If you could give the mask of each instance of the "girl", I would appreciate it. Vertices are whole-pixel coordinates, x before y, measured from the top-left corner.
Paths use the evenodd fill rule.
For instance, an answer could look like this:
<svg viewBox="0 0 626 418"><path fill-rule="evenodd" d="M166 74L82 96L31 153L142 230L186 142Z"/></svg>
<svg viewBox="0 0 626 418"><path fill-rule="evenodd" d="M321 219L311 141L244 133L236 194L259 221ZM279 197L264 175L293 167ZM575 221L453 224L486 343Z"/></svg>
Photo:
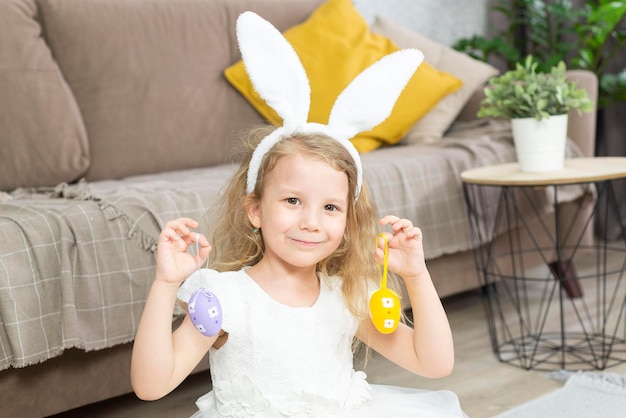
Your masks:
<svg viewBox="0 0 626 418"><path fill-rule="evenodd" d="M244 193L253 146L229 185L213 239L217 244L212 266L225 273L213 274L204 268L191 275L207 258L212 247L204 236L192 231L199 223L186 217L167 223L159 238L156 276L139 326L132 357L132 384L141 399L158 399L177 387L210 349L210 368L214 390L199 400L197 417L271 417L294 416L310 417L417 416L463 416L456 397L450 392L432 392L368 385L364 374L352 370L352 345L354 337L397 364L421 376L440 377L451 373L455 356L449 324L424 262L421 231L407 220L388 215L379 220L380 225L389 225L389 269L402 277L413 309L414 329L402 322L393 334L382 334L374 328L367 312L367 299L378 275L374 262L383 262L383 239L379 239L373 255L375 219L364 184L356 200L357 171L351 156L337 141L320 134L286 136L265 154L253 194ZM218 296L224 312L223 333L209 338L198 332L188 316L172 335L170 326L177 292L185 303L192 291L203 286ZM197 241L201 249L197 257L185 251Z"/></svg>
<svg viewBox="0 0 626 418"><path fill-rule="evenodd" d="M396 99L424 56L418 51L401 51L387 56L356 77L334 103L327 125L307 122L310 94L306 73L290 45L272 25L248 11L237 19L237 34L243 60L257 91L285 122L281 128L254 130L242 163L226 190L211 239L215 246L211 270L197 268L207 260L212 247L204 236L193 231L199 223L185 218L166 223L159 237L155 280L148 296L133 348L131 379L135 392L141 399L158 399L173 390L208 352L213 390L198 400L196 417L454 417L463 416L456 396L448 391L430 392L367 384L364 373L353 371L353 341L360 341L402 367L422 376L438 377L450 374L454 361L451 329L424 262L421 231L408 220L389 215L377 221L387 229L388 267L403 279L413 311L414 328L401 324L391 335L378 332L368 314L368 298L377 284L376 262L383 263L385 239L378 239L372 256L377 223L363 181L360 157L349 139L359 132L371 129L389 115ZM204 287L219 298L223 315L220 332L209 338L198 331L188 315L173 334L170 325L177 297L187 303L193 291ZM196 256L186 253L191 244L198 247Z"/></svg>

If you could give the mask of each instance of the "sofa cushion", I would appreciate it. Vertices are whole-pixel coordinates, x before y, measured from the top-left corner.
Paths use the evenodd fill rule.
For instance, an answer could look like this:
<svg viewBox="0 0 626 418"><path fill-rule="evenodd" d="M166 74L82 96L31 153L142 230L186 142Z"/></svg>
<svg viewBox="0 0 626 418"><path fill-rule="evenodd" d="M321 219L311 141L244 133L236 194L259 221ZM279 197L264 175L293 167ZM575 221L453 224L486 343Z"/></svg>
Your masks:
<svg viewBox="0 0 626 418"><path fill-rule="evenodd" d="M482 87L489 78L499 73L498 69L488 64L472 58L465 54L429 39L388 19L377 16L372 26L372 31L387 36L403 48L416 48L422 50L425 56L425 61L438 69L449 73L462 80L463 86L454 92L446 96L429 112L414 125L407 134L406 139L409 143L431 142L441 139L447 130L476 90Z"/></svg>
<svg viewBox="0 0 626 418"><path fill-rule="evenodd" d="M239 57L234 39L234 25L237 15L248 9L265 14L286 27L302 22L321 1L315 0L294 2L287 14L275 1L252 2L244 0L49 0L41 3L42 17L51 48L79 104L85 123L91 149L91 164L86 176L88 180L94 180L212 165L228 160L234 143L233 134L250 125L262 123L261 119L225 81L222 71Z"/></svg>
<svg viewBox="0 0 626 418"><path fill-rule="evenodd" d="M237 165L225 164L212 167L129 177L124 179L95 182L81 182L50 190L21 190L13 192L0 211L0 315L2 321L0 328L0 370L10 367L23 367L55 357L73 346L89 352L132 341L137 330L137 323L155 273L155 253L160 230L166 222L179 217L189 217L200 220L217 199L225 183L234 173Z"/></svg>
<svg viewBox="0 0 626 418"><path fill-rule="evenodd" d="M63 181L69 182L81 176L87 169L89 162L88 145L82 120L74 99L49 49L41 37L41 28L36 19L37 9L33 0L1 0L0 5L0 100L0 142L2 148L0 152L0 190L10 190L20 187L50 186Z"/></svg>
<svg viewBox="0 0 626 418"><path fill-rule="evenodd" d="M386 55L400 49L388 38L371 32L367 23L349 0L329 0L321 6L303 23L284 32L285 37L295 49L307 73L311 88L311 107L309 113L309 122L327 123L331 108L340 92L364 69ZM412 125L446 95L461 87L459 79L423 63L411 79L398 99L390 117L372 130L358 134L353 140L355 147L362 152L370 151L386 144L393 144L401 140ZM243 63L239 62L225 70L226 77L250 102L265 118L275 125L282 125L282 120L255 91L248 78Z"/></svg>

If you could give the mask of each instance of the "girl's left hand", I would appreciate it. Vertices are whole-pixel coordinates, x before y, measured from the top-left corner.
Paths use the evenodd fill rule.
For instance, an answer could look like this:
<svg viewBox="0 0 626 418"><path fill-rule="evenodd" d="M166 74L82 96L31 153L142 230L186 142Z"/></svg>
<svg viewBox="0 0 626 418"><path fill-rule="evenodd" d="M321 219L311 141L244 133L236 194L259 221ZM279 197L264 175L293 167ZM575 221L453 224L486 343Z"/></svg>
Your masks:
<svg viewBox="0 0 626 418"><path fill-rule="evenodd" d="M390 225L392 233L385 232L389 246L389 251L388 266L389 270L399 275L405 280L416 278L427 271L424 256L422 241L422 231L417 227L413 226L412 222L406 219L402 219L392 215L388 215L378 220L381 225ZM381 265L384 260L384 240L378 237L375 255L375 260Z"/></svg>

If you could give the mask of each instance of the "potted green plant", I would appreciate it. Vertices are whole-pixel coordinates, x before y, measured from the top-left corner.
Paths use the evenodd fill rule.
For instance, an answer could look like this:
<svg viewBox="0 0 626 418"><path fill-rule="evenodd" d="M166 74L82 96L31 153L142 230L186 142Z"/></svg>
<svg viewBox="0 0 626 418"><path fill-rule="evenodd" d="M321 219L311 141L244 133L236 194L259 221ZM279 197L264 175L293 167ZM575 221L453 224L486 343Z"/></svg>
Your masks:
<svg viewBox="0 0 626 418"><path fill-rule="evenodd" d="M496 77L491 78L484 90L485 95L478 113L478 117L506 118L511 120L516 152L522 171L533 172L560 170L564 164L568 113L572 110L587 112L593 110L593 104L587 95L586 91L567 79L565 63L561 61L548 72L537 72L537 63L532 56L528 56L523 63L517 63L516 68Z"/></svg>
<svg viewBox="0 0 626 418"><path fill-rule="evenodd" d="M526 55L533 55L539 62L538 71L545 72L563 60L570 69L584 69L594 72L599 80L599 91L598 106L602 108L618 102L626 101L626 69L621 69L617 74L609 71L612 63L621 57L626 46L626 0L597 0L581 2L573 2L569 0L492 0L490 10L501 24L494 28L488 36L477 35L459 40L453 45L454 48L482 61L495 61L504 65L507 70L514 69L516 64Z"/></svg>

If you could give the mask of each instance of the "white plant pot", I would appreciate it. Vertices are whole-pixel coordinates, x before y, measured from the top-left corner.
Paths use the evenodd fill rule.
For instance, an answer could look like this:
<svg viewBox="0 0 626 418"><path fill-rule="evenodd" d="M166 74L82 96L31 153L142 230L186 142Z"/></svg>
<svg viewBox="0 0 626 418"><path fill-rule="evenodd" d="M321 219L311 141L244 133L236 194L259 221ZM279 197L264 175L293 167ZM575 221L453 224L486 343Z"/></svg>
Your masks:
<svg viewBox="0 0 626 418"><path fill-rule="evenodd" d="M539 172L556 171L562 169L564 165L567 131L568 114L554 116L538 121L534 118L527 118L511 119L516 154L522 171L527 172Z"/></svg>

